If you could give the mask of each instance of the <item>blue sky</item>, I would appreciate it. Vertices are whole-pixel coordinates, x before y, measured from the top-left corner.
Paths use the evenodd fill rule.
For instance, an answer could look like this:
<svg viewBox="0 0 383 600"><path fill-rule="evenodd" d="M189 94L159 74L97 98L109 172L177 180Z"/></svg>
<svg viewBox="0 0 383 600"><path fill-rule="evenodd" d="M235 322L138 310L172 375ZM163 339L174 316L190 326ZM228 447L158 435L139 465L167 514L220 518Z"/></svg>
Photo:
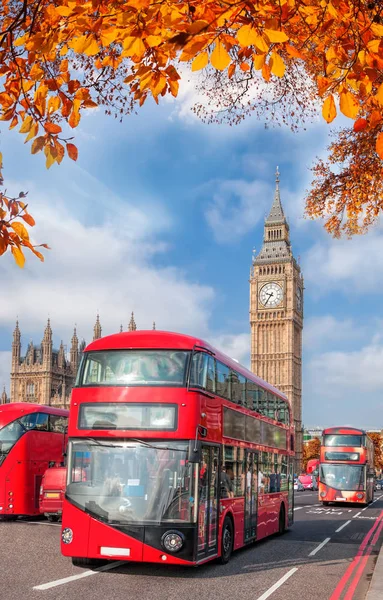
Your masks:
<svg viewBox="0 0 383 600"><path fill-rule="evenodd" d="M351 240L332 240L319 223L303 219L303 196L310 183L310 167L316 156L324 155L329 127L319 120L297 135L282 127L268 128L251 118L237 127L205 125L196 119L189 109L195 97L189 86L177 101L145 106L137 116L127 116L122 124L91 110L75 133L80 158L76 164L68 159L46 171L42 155L32 156L21 135L1 129L0 145L4 158L5 185L10 192L29 191L30 211L38 222L33 234L35 241L50 243L44 265L30 255L22 272L8 255L0 260L0 385L9 389L10 350L15 319L18 314L24 351L30 339L39 344L49 313L56 345L62 340L69 345L75 322L80 336L90 341L97 310L105 334L117 331L121 322L126 327L133 309L139 329L151 327L154 319L158 328L185 332L203 336L246 365L249 361L249 272L253 247L261 248L264 218L272 204L277 164L281 172L281 199L290 224L294 256L299 256L305 280L305 314L303 372L303 415L305 426L347 424L377 428L382 426L383 348L383 319L381 314L383 262L381 225L376 226L368 235Z"/></svg>

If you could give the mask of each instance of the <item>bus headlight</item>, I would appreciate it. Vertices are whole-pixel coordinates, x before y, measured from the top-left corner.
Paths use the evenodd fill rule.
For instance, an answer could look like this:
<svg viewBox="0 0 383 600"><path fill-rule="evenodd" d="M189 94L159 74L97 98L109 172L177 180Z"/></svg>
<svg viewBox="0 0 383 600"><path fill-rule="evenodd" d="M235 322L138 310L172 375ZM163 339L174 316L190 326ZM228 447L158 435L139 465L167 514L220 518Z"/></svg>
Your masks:
<svg viewBox="0 0 383 600"><path fill-rule="evenodd" d="M184 543L184 538L183 534L177 531L168 531L161 537L161 542L164 548L169 552L175 553L179 551L182 547Z"/></svg>
<svg viewBox="0 0 383 600"><path fill-rule="evenodd" d="M69 528L64 528L61 535L62 541L65 544L69 544L72 542L73 538L73 531Z"/></svg>
<svg viewBox="0 0 383 600"><path fill-rule="evenodd" d="M324 491L323 490L320 494L320 495L322 498L326 496L326 492Z"/></svg>
<svg viewBox="0 0 383 600"><path fill-rule="evenodd" d="M364 498L364 494L362 493L358 493L357 496L358 499L362 499Z"/></svg>

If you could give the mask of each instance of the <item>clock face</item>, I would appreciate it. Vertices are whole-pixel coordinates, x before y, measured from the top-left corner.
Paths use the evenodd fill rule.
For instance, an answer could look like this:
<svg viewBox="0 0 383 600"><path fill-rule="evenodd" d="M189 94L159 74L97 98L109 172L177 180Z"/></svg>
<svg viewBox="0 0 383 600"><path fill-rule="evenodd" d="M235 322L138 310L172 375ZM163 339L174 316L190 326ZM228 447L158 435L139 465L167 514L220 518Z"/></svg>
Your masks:
<svg viewBox="0 0 383 600"><path fill-rule="evenodd" d="M282 288L279 284L274 282L270 282L262 287L259 293L259 299L262 305L266 308L272 308L276 307L280 305L283 299L283 292Z"/></svg>
<svg viewBox="0 0 383 600"><path fill-rule="evenodd" d="M299 312L302 311L302 291L300 287L297 287L296 292L296 307Z"/></svg>

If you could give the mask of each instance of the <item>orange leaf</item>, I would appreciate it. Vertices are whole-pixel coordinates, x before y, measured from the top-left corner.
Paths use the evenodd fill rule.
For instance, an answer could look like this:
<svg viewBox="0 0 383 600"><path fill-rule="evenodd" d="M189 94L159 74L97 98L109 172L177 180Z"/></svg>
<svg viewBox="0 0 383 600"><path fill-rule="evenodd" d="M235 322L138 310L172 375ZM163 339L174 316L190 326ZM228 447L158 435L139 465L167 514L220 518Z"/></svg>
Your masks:
<svg viewBox="0 0 383 600"><path fill-rule="evenodd" d="M25 214L20 215L27 224L28 222L28 225L33 226L35 225L35 221L33 217L28 213L23 213Z"/></svg>
<svg viewBox="0 0 383 600"><path fill-rule="evenodd" d="M1 233L0 234L0 255L4 254L6 250L7 250L8 244L5 240Z"/></svg>
<svg viewBox="0 0 383 600"><path fill-rule="evenodd" d="M39 136L41 137L36 138L32 144L31 151L32 154L35 154L42 150L45 144L46 139L45 138L44 136Z"/></svg>
<svg viewBox="0 0 383 600"><path fill-rule="evenodd" d="M327 123L331 123L335 118L337 113L333 96L331 93L325 100L323 104L322 110L322 114Z"/></svg>
<svg viewBox="0 0 383 600"><path fill-rule="evenodd" d="M367 125L367 120L363 118L360 118L356 120L353 127L354 131L357 132L361 131L365 129Z"/></svg>
<svg viewBox="0 0 383 600"><path fill-rule="evenodd" d="M66 146L68 155L72 160L77 161L78 155L78 151L77 147L73 144L69 143L68 142Z"/></svg>
<svg viewBox="0 0 383 600"><path fill-rule="evenodd" d="M24 255L22 251L19 247L15 246L11 246L11 251L14 257L16 264L21 268L23 268L25 263L25 259Z"/></svg>
<svg viewBox="0 0 383 600"><path fill-rule="evenodd" d="M383 132L382 132L378 134L376 142L376 151L380 158L383 160Z"/></svg>
<svg viewBox="0 0 383 600"><path fill-rule="evenodd" d="M54 123L50 122L48 122L44 124L44 127L47 132L53 134L57 134L61 132L62 130L62 128L58 125Z"/></svg>

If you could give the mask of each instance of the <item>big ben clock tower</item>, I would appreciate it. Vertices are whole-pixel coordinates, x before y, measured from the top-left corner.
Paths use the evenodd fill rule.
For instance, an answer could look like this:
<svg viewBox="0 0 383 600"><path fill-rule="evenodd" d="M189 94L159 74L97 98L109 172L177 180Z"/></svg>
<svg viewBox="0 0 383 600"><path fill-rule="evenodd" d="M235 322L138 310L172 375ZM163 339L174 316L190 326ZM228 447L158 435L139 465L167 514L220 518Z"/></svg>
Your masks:
<svg viewBox="0 0 383 600"><path fill-rule="evenodd" d="M289 234L289 227L282 208L279 186L279 172L277 167L275 196L270 212L265 221L263 245L258 255L253 257L250 278L250 315L251 337L251 370L259 376L284 392L291 402L295 427L296 470L300 470L302 458L302 367L303 290L303 279L300 268L292 253Z"/></svg>

